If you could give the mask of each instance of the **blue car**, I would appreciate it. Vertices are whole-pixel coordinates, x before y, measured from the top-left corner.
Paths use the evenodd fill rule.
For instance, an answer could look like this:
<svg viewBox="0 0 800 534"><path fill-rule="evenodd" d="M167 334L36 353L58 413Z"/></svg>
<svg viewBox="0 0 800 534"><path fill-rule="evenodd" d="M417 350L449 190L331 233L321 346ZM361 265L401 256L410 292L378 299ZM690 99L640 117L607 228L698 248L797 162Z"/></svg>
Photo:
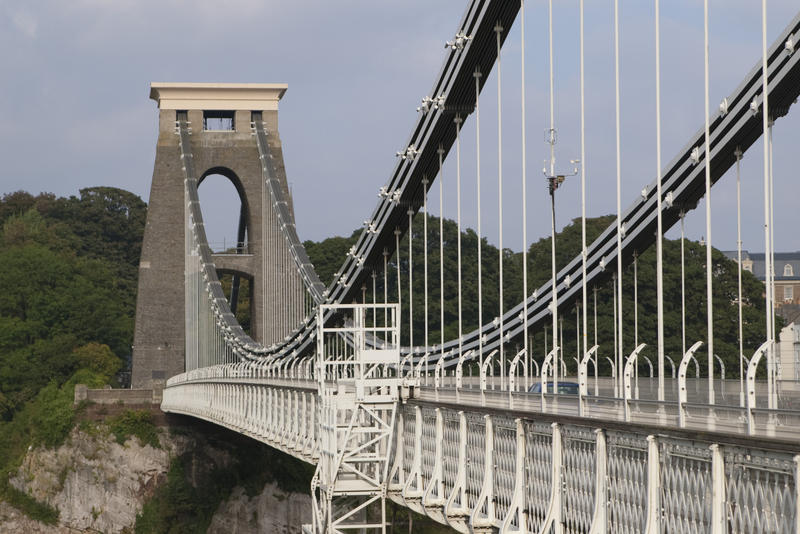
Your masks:
<svg viewBox="0 0 800 534"><path fill-rule="evenodd" d="M558 381L558 394L573 395L578 395L579 389L579 384L574 382L564 382ZM536 382L529 387L528 393L542 393L542 382ZM554 381L547 382L547 393L554 393Z"/></svg>

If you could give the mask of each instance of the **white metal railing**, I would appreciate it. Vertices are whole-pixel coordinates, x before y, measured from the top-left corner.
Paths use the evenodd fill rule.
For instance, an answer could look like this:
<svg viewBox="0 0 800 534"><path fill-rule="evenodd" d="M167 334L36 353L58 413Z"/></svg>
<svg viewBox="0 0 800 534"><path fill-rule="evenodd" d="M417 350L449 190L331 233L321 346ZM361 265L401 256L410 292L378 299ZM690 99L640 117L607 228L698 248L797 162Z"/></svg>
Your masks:
<svg viewBox="0 0 800 534"><path fill-rule="evenodd" d="M394 451L389 496L399 503L465 532L496 529L502 532L548 532L554 527L564 532L767 532L794 533L800 526L797 507L800 497L800 457L791 451L760 451L720 442L702 442L674 435L656 435L640 428L623 431L605 430L589 421L582 423L546 423L521 417L475 412L459 407L435 407L417 403L402 405L397 427L413 434L411 441L399 436Z"/></svg>
<svg viewBox="0 0 800 534"><path fill-rule="evenodd" d="M745 448L724 441L725 434L736 433L747 426L737 405L723 408L734 414L717 413L719 438L712 437L705 426L693 424L702 420L702 407L687 402L687 429L700 428L705 440L682 435L677 426L677 402L670 411L661 405L632 400L631 425L624 430L604 430L604 420L625 410L619 399L599 397L589 399L584 420L553 424L542 422L536 409L540 396L515 391L416 387L416 401L400 405L387 485L389 497L465 533L471 528L495 528L510 532L537 532L547 524L584 524L594 529L610 520L617 527L644 532L647 521L667 532L681 532L693 519L702 531L712 526L715 507L722 510L730 532L756 532L768 525L771 532L793 532L798 526L797 506L800 457L786 445L753 441ZM305 374L303 362L270 377L266 365L226 364L193 371L175 378L164 391L163 410L201 418L243 433L313 464L319 456L319 399L316 381ZM765 431L772 425L776 439L790 437L780 431L782 417L795 414L752 410L757 432ZM547 394L551 415L578 415L577 396ZM674 423L656 435L646 428L661 420ZM503 416L495 411L505 408L510 394L515 411Z"/></svg>

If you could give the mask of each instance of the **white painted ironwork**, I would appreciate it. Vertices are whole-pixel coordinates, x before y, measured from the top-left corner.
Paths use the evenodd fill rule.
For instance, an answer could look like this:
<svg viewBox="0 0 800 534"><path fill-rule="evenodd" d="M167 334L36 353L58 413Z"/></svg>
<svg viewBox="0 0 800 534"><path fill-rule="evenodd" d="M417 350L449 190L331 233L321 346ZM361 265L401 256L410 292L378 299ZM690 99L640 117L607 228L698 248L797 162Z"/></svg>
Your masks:
<svg viewBox="0 0 800 534"><path fill-rule="evenodd" d="M364 304L347 305L320 305L317 320L317 380L320 403L319 427L319 459L312 483L312 533L337 534L349 531L386 533L386 513L385 504L390 456L399 392L399 304L379 304L377 310L388 315L386 324L375 324L369 320L374 308ZM366 336L378 337L383 342L381 349L369 348ZM329 350L335 341L343 337L350 339L352 344L339 345L340 350Z"/></svg>
<svg viewBox="0 0 800 534"><path fill-rule="evenodd" d="M503 303L494 324L482 322L480 193L478 197L478 328L470 334L458 323L459 338L446 341L442 330L439 346L428 345L427 260L424 273L425 347L413 348L413 276L408 274L409 347L400 347L400 307L387 304L389 248L395 248L398 300L401 292L400 241L421 203L426 217L428 181L438 160L440 195L440 326L444 326L444 304L442 164L450 145L445 138L411 138L398 162L400 177L381 189L381 203L329 289L308 288L318 308L279 345L261 348L236 325L206 253L186 121L177 121L185 177L186 279L186 372L170 379L164 392L163 410L201 418L245 434L318 466L313 485L315 531L384 530L383 503L385 496L462 532L800 532L798 515L800 464L794 442L800 434L800 412L778 408L773 332L747 365L746 402L726 403L724 370L718 395L714 400L713 365L708 369L709 397L687 391L688 366L694 361L696 388L701 372L694 354L701 342L684 352L675 381L666 383L663 368L663 341L659 335L658 396L640 397L636 377L640 344L622 365L622 267L631 257L642 228L656 224L661 242L662 185L668 223L686 208L671 170L658 169L657 200L648 185L637 200L646 214L637 222L617 210L617 233L608 235L608 247L587 249L583 227L581 259L556 273L553 253L552 298L537 299L542 286L510 312ZM709 177L709 165L733 154L717 148L736 116L748 122L751 101L764 115L764 134L772 132L767 97L788 70L798 31L794 22L772 53L764 53L763 78L751 75L742 93L726 99L722 116L710 118L706 102L705 159L696 151L697 173ZM598 376L598 347L586 348L587 279L604 270L608 262L614 262L615 360L610 357L611 380ZM427 101L419 131L428 136L446 122L456 143L458 223L460 241L460 125L470 116L469 101L453 114L457 91L443 83ZM548 390L567 376L557 331L559 309L578 301L577 276L582 276L583 325L578 327L578 395ZM481 35L471 33L448 51L456 66L476 42L491 52L482 66L499 63L500 41L510 33L492 19L493 30ZM540 370L528 340L528 327L547 322L553 314L552 341ZM765 213L767 252L773 251L771 145L765 134ZM518 365L527 371L536 365L542 393L532 395L519 386ZM253 121L265 177L270 156L263 122ZM466 72L475 84L475 118L481 86L480 66L473 63ZM383 257L384 305L376 303L376 275ZM507 367L504 353L522 334L524 345ZM373 279L372 305L366 305L366 284L362 269ZM414 166L432 161L422 182L416 182ZM588 362L595 368L595 395L588 395ZM305 262L295 245L275 251ZM766 384L756 377L761 357L767 357ZM465 363L472 374L472 359L478 359L479 378L464 377ZM768 284L766 321L771 325L774 313ZM278 319L288 332L295 309ZM689 163L688 151L676 160L676 167ZM551 113L551 149L556 137ZM337 305L358 298L362 305ZM622 167L617 142L617 174ZM652 223L653 203L660 219ZM427 257L427 219L423 247ZM409 236L408 260L412 259L412 241ZM549 314L542 301L554 302ZM615 12L615 49L619 22ZM476 155L480 185L480 148Z"/></svg>
<svg viewBox="0 0 800 534"><path fill-rule="evenodd" d="M684 355L679 365L678 376L678 399L679 427L686 427L686 411L685 406L688 400L688 393L686 387L686 379L689 362L694 360L694 354L702 345L703 341L697 341ZM697 363L695 359L695 364L697 369Z"/></svg>
<svg viewBox="0 0 800 534"><path fill-rule="evenodd" d="M625 420L630 421L630 401L633 397L638 399L638 392L634 397L632 394L632 377L638 364L638 357L640 353L647 345L643 343L637 346L627 359L624 368L624 381L623 386L625 414Z"/></svg>

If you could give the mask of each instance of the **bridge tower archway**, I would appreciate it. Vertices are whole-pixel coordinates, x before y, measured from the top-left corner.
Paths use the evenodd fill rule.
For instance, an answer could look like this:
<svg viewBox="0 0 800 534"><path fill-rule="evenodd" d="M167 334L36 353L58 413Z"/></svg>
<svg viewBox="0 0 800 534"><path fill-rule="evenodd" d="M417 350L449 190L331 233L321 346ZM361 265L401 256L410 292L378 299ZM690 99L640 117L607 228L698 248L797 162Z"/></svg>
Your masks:
<svg viewBox="0 0 800 534"><path fill-rule="evenodd" d="M293 292L289 294L274 281L299 276L281 233L277 215L263 172L258 148L251 124L254 116L260 116L269 135L269 148L275 176L286 200L289 216L293 219L293 207L286 178L278 129L278 102L286 90L286 84L236 84L152 83L150 97L159 104L159 132L140 264L133 352L132 386L138 388L161 387L168 378L185 371L185 270L187 201L185 195L186 174L177 127L178 116L186 116L190 130L190 155L198 184L210 176L218 174L227 177L237 190L241 202L240 219L247 246L235 254L210 254L218 272L234 273L251 281L251 335L254 340L268 346L284 338L295 325L285 320L287 302L303 302L303 283L292 283Z"/></svg>
<svg viewBox="0 0 800 534"><path fill-rule="evenodd" d="M253 250L251 213L245 188L241 180L234 171L226 167L214 167L203 172L198 178L198 192L208 246L212 250L218 278L223 285L232 314L237 315L243 279L247 287L248 318L246 332L252 334L252 328L256 314L254 309L253 284L255 276L252 255ZM234 190L238 205L231 206L229 188ZM204 183L212 182L211 187L202 187ZM219 228L223 223L225 228Z"/></svg>
<svg viewBox="0 0 800 534"><path fill-rule="evenodd" d="M248 202L242 182L233 170L225 167L216 167L207 170L198 177L198 194L200 201L208 243L212 251L219 252L232 249L246 249L252 229L252 224ZM231 205L234 196L236 206ZM210 232L209 225L215 230ZM219 228L220 223L225 228Z"/></svg>

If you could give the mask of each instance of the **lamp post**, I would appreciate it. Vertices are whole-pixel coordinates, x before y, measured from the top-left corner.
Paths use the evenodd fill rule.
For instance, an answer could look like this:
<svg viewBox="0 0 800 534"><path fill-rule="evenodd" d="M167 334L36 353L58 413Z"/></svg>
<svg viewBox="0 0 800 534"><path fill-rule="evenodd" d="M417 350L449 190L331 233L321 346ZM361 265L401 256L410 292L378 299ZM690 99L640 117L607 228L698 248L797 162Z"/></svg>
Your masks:
<svg viewBox="0 0 800 534"><path fill-rule="evenodd" d="M553 383L553 393L558 394L558 379L561 367L562 348L558 346L558 339L555 334L558 330L558 301L556 279L556 261L555 256L556 252L555 237L556 232L555 227L555 192L564 181L567 176L572 176L577 175L578 171L577 166L573 170L573 173L568 175L557 175L554 171L554 158L551 154L550 169L549 174L546 167L543 169L548 185L551 203L551 257L552 313L553 348L558 350L554 356ZM551 132L551 148L555 141L554 136ZM576 166L580 160L572 160L571 162ZM546 385L546 376L543 379Z"/></svg>

